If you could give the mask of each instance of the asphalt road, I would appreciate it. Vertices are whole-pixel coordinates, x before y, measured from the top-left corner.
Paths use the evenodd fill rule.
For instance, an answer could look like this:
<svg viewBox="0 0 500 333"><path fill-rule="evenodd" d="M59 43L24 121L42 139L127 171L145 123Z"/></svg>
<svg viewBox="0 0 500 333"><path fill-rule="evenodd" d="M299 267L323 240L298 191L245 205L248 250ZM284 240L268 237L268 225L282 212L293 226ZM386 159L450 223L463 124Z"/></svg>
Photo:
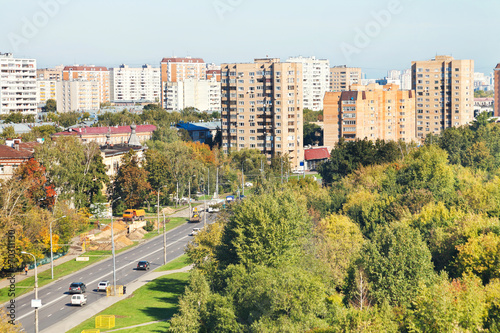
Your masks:
<svg viewBox="0 0 500 333"><path fill-rule="evenodd" d="M80 307L71 305L71 296L68 292L69 286L72 282L82 282L86 284L87 306L98 300L102 297L106 297L106 292L96 292L97 285L100 281L105 280L113 281L113 268L112 257L97 263L90 267L85 268L66 277L60 279L56 282L39 289L38 294L43 306L39 310L39 330L41 331L60 321L69 320L73 317L79 315ZM137 279L147 271L135 270L138 261L146 260L151 262L151 270L163 265L163 236L152 239L125 252L116 255L116 273L117 285L126 285ZM187 223L167 232L167 262L172 260L182 255L187 244L192 238L189 234L194 227L203 227L203 218L201 223ZM16 299L16 320L20 321L24 329L28 332L34 332L34 311L31 307L31 301L34 297L34 293L32 292ZM207 224L215 221L216 214L207 214Z"/></svg>

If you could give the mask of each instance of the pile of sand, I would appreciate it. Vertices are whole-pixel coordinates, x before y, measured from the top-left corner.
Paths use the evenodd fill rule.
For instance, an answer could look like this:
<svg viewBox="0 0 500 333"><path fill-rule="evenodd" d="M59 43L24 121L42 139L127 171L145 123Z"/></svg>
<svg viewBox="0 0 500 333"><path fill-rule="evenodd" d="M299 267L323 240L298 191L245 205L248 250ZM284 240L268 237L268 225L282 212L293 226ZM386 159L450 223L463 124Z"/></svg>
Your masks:
<svg viewBox="0 0 500 333"><path fill-rule="evenodd" d="M175 210L169 207L164 207L166 208L163 208L161 212L166 215L170 215L176 212L175 211Z"/></svg>
<svg viewBox="0 0 500 333"><path fill-rule="evenodd" d="M133 244L134 242L128 238L124 235L122 235L115 239L115 249L120 249Z"/></svg>
<svg viewBox="0 0 500 333"><path fill-rule="evenodd" d="M147 232L142 228L138 228L132 232L128 235L128 238L133 241L139 240L142 239Z"/></svg>
<svg viewBox="0 0 500 333"><path fill-rule="evenodd" d="M115 236L121 233L122 232L126 232L127 228L127 224L121 221L115 221L117 222L113 222L113 231ZM109 223L107 226L103 228L101 233L97 234L94 239L101 239L110 238L111 236L111 226Z"/></svg>

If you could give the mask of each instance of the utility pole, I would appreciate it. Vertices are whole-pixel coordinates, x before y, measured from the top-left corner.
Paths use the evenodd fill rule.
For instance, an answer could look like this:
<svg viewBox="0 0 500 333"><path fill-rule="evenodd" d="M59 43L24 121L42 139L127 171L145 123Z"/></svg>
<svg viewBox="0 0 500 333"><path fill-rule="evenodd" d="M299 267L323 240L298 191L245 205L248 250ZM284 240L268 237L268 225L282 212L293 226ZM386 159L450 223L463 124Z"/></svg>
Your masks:
<svg viewBox="0 0 500 333"><path fill-rule="evenodd" d="M192 217L192 213L191 200L191 196L190 198L191 193L190 180L188 182L188 192L189 190L188 198L189 204L190 218Z"/></svg>
<svg viewBox="0 0 500 333"><path fill-rule="evenodd" d="M244 174L243 165L242 168L242 195L244 195Z"/></svg>
<svg viewBox="0 0 500 333"><path fill-rule="evenodd" d="M113 221L113 203L118 200L122 198L120 197L117 198L111 202L111 233L112 249L113 269L113 296L116 296L116 265L115 250Z"/></svg>
<svg viewBox="0 0 500 333"><path fill-rule="evenodd" d="M218 193L219 177L219 167L217 167L216 174L216 198L218 198Z"/></svg>
<svg viewBox="0 0 500 333"><path fill-rule="evenodd" d="M178 204L179 198L179 183L177 180L177 184L176 199L176 209Z"/></svg>
<svg viewBox="0 0 500 333"><path fill-rule="evenodd" d="M35 333L39 333L38 320L38 315L39 317L38 311L38 307L41 306L41 301L39 301L38 296L38 282L37 269L36 258L34 254L23 251L20 252L23 254L27 254L32 256L34 260L35 269L34 267L35 281L34 289L35 295L35 300L33 300L40 303L34 305L32 300L32 307L35 307L35 312L34 310L35 316Z"/></svg>
<svg viewBox="0 0 500 333"><path fill-rule="evenodd" d="M63 216L59 218L51 221L49 226L50 232L50 242L51 260L51 278L53 281L54 277L54 273L53 268L54 268L53 263L53 244L52 227L52 223L58 220L66 217L67 216Z"/></svg>
<svg viewBox="0 0 500 333"><path fill-rule="evenodd" d="M210 168L207 168L208 172L208 189L207 193L210 197Z"/></svg>
<svg viewBox="0 0 500 333"><path fill-rule="evenodd" d="M159 199L160 189L158 189L157 192L157 234L159 234Z"/></svg>
<svg viewBox="0 0 500 333"><path fill-rule="evenodd" d="M281 164L281 185L283 185L283 160L282 156L280 156Z"/></svg>
<svg viewBox="0 0 500 333"><path fill-rule="evenodd" d="M164 266L167 262L167 258L166 243L166 229L165 225L166 221L165 216L165 214L162 210L163 218L163 246L164 262Z"/></svg>

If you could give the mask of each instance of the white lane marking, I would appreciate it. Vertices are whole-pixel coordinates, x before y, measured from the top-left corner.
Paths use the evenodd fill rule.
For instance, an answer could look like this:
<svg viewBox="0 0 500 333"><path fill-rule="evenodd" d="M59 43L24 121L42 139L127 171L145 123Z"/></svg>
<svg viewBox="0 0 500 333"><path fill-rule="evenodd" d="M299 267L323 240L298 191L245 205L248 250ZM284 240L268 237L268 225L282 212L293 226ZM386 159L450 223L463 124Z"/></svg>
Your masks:
<svg viewBox="0 0 500 333"><path fill-rule="evenodd" d="M43 307L39 310L42 310L52 304L68 296L68 295L65 294L60 297L53 300L42 306ZM33 310L20 317L17 317L17 320L20 320L35 312ZM169 245L172 245L179 242L184 239L189 237L190 236L185 236L175 241L170 243ZM127 267L126 266L130 265L130 263L129 263L115 270L118 271L123 269ZM101 277L100 277L88 283L88 284L92 284L101 279L103 278ZM157 252L162 251L163 251L163 248L161 248L150 254L152 255ZM64 311L64 307L60 309ZM105 276L109 274L109 273L105 275Z"/></svg>

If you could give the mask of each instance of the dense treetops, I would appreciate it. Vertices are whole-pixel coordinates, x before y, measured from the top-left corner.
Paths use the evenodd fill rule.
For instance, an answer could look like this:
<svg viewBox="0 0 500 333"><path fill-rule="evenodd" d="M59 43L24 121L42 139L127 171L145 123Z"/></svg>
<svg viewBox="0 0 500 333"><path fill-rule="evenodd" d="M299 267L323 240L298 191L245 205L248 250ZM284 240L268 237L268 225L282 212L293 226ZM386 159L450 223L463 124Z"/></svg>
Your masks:
<svg viewBox="0 0 500 333"><path fill-rule="evenodd" d="M221 215L217 223L197 235L186 251L195 265L190 284L180 302L180 311L172 320L171 332L421 332L497 332L500 328L500 199L496 136L498 125L479 120L469 127L448 130L421 147L393 143L361 141L340 143L332 152L332 158L321 168L321 175L331 185L323 188L309 180L291 181L282 186L266 182L264 191L233 205ZM482 158L470 158L479 152ZM476 147L481 142L482 151Z"/></svg>

